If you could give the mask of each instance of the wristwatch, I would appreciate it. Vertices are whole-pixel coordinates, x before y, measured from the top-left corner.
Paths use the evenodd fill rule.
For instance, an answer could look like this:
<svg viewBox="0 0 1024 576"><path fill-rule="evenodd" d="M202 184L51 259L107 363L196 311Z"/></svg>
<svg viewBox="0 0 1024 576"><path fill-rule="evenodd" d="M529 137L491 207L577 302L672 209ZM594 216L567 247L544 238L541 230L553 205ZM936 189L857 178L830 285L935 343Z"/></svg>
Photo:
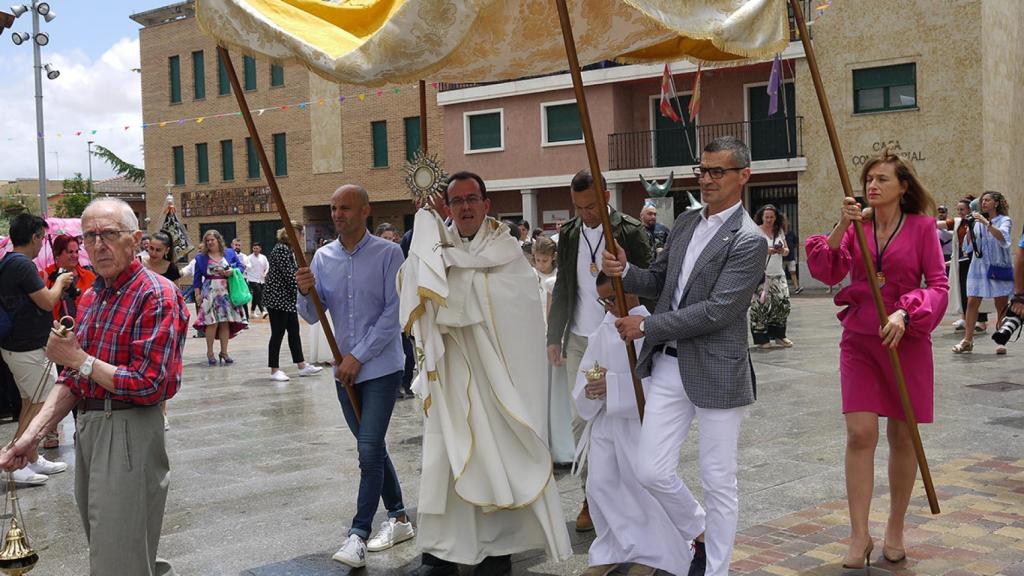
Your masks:
<svg viewBox="0 0 1024 576"><path fill-rule="evenodd" d="M642 319L639 325L639 329L643 335L644 333L645 335L645 322L646 318L645 318L643 319Z"/></svg>
<svg viewBox="0 0 1024 576"><path fill-rule="evenodd" d="M78 373L82 376L86 378L90 378L93 370L93 365L96 359L95 357L91 356L87 356L79 368Z"/></svg>
<svg viewBox="0 0 1024 576"><path fill-rule="evenodd" d="M901 308L897 310L903 313L903 321L905 326L909 326L910 322L910 316L907 310Z"/></svg>

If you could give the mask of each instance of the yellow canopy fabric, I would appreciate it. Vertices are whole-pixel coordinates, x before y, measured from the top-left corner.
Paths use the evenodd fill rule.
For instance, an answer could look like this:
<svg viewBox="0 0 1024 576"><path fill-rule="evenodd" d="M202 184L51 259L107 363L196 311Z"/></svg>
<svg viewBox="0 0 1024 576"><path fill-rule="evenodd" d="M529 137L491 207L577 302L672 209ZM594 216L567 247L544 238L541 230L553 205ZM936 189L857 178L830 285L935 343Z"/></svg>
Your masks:
<svg viewBox="0 0 1024 576"><path fill-rule="evenodd" d="M202 29L222 44L249 54L256 53L280 62L297 60L323 77L342 83L373 85L429 79L434 81L471 82L505 80L567 70L567 61L554 0L197 0L197 16ZM567 0L581 66L608 59L634 63L689 59L710 63L764 57L783 50L788 42L786 0Z"/></svg>

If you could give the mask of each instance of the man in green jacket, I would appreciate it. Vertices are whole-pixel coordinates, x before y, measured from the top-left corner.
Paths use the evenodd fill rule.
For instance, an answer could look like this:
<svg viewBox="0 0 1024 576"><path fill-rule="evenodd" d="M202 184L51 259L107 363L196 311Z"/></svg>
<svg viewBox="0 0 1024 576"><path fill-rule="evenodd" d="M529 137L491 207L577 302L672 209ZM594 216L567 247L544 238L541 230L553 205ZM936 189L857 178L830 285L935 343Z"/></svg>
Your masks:
<svg viewBox="0 0 1024 576"><path fill-rule="evenodd" d="M587 337L597 329L605 315L605 309L597 301L596 278L602 267L602 252L605 246L600 211L608 209L614 238L624 248L629 262L644 269L651 263L652 253L647 233L640 221L608 207L609 194L605 185L604 202L595 202L594 181L589 171L583 170L574 175L571 185L571 194L576 216L559 229L557 257L557 273L548 320L547 334L548 358L553 366L565 366L570 395L587 345ZM582 532L594 529L585 500L577 520L575 529ZM578 416L573 407L573 433L578 442L585 423ZM587 471L583 467L581 477L585 487Z"/></svg>

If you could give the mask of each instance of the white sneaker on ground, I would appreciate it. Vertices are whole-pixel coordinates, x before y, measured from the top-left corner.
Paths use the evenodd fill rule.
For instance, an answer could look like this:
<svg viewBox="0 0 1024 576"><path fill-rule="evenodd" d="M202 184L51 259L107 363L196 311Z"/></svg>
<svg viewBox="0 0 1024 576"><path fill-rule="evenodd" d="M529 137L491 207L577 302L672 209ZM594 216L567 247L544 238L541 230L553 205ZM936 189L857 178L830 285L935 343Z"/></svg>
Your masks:
<svg viewBox="0 0 1024 576"><path fill-rule="evenodd" d="M285 382L290 380L290 377L286 375L283 371L279 370L275 370L270 376L270 380L280 382Z"/></svg>
<svg viewBox="0 0 1024 576"><path fill-rule="evenodd" d="M365 542L358 536L352 533L346 540L342 546L331 558L334 560L354 568L364 567L366 563L365 558L367 548Z"/></svg>
<svg viewBox="0 0 1024 576"><path fill-rule="evenodd" d="M411 522L399 522L396 518L391 518L386 521L382 522L378 533L371 538L367 543L367 547L368 551L374 552L386 550L402 542L412 539L416 534Z"/></svg>
<svg viewBox="0 0 1024 576"><path fill-rule="evenodd" d="M164 425L164 431L169 431L170 429L170 425L169 420L166 414L163 415Z"/></svg>
<svg viewBox="0 0 1024 576"><path fill-rule="evenodd" d="M304 368L300 369L298 373L300 377L310 376L318 374L324 369L320 366L316 366L311 364L307 364Z"/></svg>
<svg viewBox="0 0 1024 576"><path fill-rule="evenodd" d="M965 326L966 324L964 319L959 319L952 323L953 328L957 331L961 331L965 330Z"/></svg>
<svg viewBox="0 0 1024 576"><path fill-rule="evenodd" d="M38 485L42 485L50 478L46 475L36 473L27 466L26 467L15 471L11 473L13 479L17 484Z"/></svg>
<svg viewBox="0 0 1024 576"><path fill-rule="evenodd" d="M66 462L53 462L49 461L40 454L35 462L29 463L26 467L26 469L38 474L53 475L65 471L68 466Z"/></svg>

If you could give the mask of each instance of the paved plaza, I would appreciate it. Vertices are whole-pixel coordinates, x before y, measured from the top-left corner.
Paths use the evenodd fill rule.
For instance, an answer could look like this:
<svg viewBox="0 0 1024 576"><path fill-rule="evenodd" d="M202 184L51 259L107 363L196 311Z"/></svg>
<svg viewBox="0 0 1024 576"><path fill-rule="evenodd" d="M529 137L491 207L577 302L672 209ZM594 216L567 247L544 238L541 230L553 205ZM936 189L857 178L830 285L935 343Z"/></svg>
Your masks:
<svg viewBox="0 0 1024 576"><path fill-rule="evenodd" d="M329 558L342 542L354 510L358 475L354 440L344 424L333 383L326 370L318 377L298 378L285 350L280 358L293 379L286 383L269 382L265 356L270 325L259 320L232 341L233 367L205 367L205 341L187 340L183 388L169 404L171 430L167 433L172 475L159 556L170 559L180 575L311 576L345 574L350 570ZM831 300L818 289L795 298L789 327L794 349L753 350L759 397L744 425L740 445L740 526L732 573L751 576L838 575L848 529L843 469L844 428L840 407L838 368L839 328ZM919 484L912 502L906 535L909 560L898 566L878 564L900 576L1024 575L1024 343L1011 344L1008 356L997 356L987 334L978 338L973 356L953 356L948 348L957 342L948 317L935 335L936 424L921 427L943 513L932 517ZM53 476L46 485L18 490L29 531L41 559L34 573L43 576L86 575L88 554L73 495L74 460L71 418L64 421L61 447L47 454L72 464L69 472ZM389 449L401 480L407 506L415 514L420 464L421 412L416 399L397 403L389 434ZM575 556L565 563L547 563L540 552L515 556L515 574L579 574L585 567L590 537L572 533ZM365 574L403 574L419 564L414 542L371 556ZM875 498L872 530L879 559L887 507L884 443L876 457L876 483L883 495ZM562 470L556 476L569 528L582 498L578 480ZM690 488L699 493L693 437L679 467ZM9 441L16 425L5 420L0 428L0 440Z"/></svg>

